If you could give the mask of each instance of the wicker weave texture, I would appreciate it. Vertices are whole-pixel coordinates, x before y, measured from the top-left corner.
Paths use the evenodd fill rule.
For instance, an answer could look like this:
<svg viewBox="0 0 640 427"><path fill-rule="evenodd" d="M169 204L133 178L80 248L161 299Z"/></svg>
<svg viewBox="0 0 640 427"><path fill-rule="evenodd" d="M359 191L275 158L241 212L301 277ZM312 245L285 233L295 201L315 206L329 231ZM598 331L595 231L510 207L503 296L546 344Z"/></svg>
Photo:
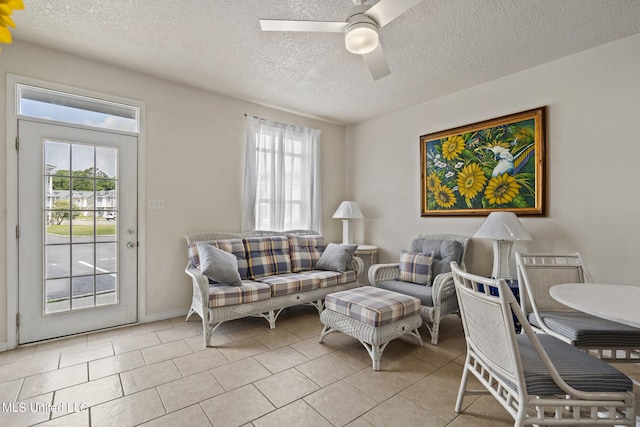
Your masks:
<svg viewBox="0 0 640 427"><path fill-rule="evenodd" d="M421 317L417 314L380 327L375 327L336 312L324 309L320 317L321 322L343 333L366 343L373 345L380 345L386 343L403 335L411 332L420 327L422 323Z"/></svg>
<svg viewBox="0 0 640 427"><path fill-rule="evenodd" d="M453 281L450 273L443 273L433 278L433 306L422 305L420 310L424 325L427 327L431 335L431 343L437 346L439 331L440 321L443 316L458 311L458 304ZM399 279L400 274L399 267L399 263L388 263L384 264L378 264L371 266L368 272L368 276L371 286L377 286L380 282ZM469 237L455 234L443 233L437 234L422 234L417 236L416 239L422 238L432 240L457 241L462 245L461 264L464 268L464 261L469 240Z"/></svg>
<svg viewBox="0 0 640 427"><path fill-rule="evenodd" d="M310 230L293 230L281 232L254 230L255 231L237 232L218 232L214 231L210 232L200 232L184 235L188 245L189 244L195 242L204 242L225 239L239 239L252 237L269 236L285 236L289 234L304 235L320 235L316 231Z"/></svg>
<svg viewBox="0 0 640 427"><path fill-rule="evenodd" d="M249 303L224 306L212 308L208 306L209 296L209 281L202 273L189 262L184 271L191 277L193 286L192 304L186 317L187 321L194 312L202 317L205 345L210 347L210 339L212 334L223 322L250 316L258 316L263 317L268 321L271 328L275 328L275 322L281 310L288 307L304 304L310 304L317 308L319 312L323 309L323 299L327 294L338 291L351 289L359 286L357 279L364 269L364 262L358 257L353 257L347 268L356 271L356 278L353 282L286 295L275 296L268 299ZM227 232L205 232L193 233L185 236L187 245L198 242L209 242L221 239L233 239L264 236L309 235L320 235L316 232L309 230L292 230L287 232L253 231L239 233Z"/></svg>
<svg viewBox="0 0 640 427"><path fill-rule="evenodd" d="M631 381L618 371L600 360L594 359L566 344L548 335L538 338L503 278L494 280L467 273L452 262L452 269L458 295L467 345L467 355L455 408L455 412L462 412L464 396L482 393L468 387L468 380L471 374L498 400L514 419L514 426L533 425L635 425L636 395L631 389ZM525 335L516 335L512 314L520 321ZM621 388L610 387L613 380L626 384ZM497 289L498 295L491 295L490 288Z"/></svg>

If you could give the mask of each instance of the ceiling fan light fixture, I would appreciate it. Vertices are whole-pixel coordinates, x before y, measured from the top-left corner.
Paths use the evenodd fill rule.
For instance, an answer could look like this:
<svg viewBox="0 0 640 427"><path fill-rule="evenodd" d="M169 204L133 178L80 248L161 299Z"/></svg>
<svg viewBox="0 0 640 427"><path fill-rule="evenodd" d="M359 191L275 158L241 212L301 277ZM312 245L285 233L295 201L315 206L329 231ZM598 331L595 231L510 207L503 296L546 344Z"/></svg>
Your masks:
<svg viewBox="0 0 640 427"><path fill-rule="evenodd" d="M376 25L368 22L357 22L348 26L345 31L345 46L348 51L355 54L366 54L371 52L377 48L379 41L378 29Z"/></svg>

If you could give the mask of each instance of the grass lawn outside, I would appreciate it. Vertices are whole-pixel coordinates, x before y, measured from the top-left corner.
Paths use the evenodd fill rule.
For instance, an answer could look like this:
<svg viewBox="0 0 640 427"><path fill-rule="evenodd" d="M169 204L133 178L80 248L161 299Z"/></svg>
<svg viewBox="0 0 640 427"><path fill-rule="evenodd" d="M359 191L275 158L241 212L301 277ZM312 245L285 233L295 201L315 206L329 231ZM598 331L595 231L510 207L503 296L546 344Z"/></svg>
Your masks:
<svg viewBox="0 0 640 427"><path fill-rule="evenodd" d="M95 232L97 236L116 235L116 224L97 224L95 228ZM66 225L51 225L46 227L46 233L63 236L68 236L70 232L70 227L67 223ZM78 225L74 224L72 228L73 232L73 236L92 236L94 232L94 228L93 225Z"/></svg>

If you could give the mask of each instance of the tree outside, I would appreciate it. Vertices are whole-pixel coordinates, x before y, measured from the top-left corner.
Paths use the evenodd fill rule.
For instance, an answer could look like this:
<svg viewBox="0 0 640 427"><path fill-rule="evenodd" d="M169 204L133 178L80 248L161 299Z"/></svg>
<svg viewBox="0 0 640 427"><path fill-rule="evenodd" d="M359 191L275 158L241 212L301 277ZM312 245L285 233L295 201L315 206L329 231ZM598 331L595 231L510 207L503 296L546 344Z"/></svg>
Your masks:
<svg viewBox="0 0 640 427"><path fill-rule="evenodd" d="M53 210L49 211L50 216L49 219L50 224L59 225L65 220L70 220L71 216L70 203L68 200L59 199L54 202L53 206ZM73 213L73 218L75 218L80 214L76 213ZM74 203L73 209L77 209L77 207Z"/></svg>

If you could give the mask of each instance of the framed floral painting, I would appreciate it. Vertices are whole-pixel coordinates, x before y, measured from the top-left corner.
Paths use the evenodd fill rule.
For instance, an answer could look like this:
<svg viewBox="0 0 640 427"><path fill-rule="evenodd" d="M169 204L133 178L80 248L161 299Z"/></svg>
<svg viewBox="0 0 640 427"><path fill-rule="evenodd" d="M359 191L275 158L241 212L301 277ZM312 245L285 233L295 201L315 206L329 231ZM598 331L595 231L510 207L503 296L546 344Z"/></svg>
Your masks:
<svg viewBox="0 0 640 427"><path fill-rule="evenodd" d="M491 211L502 210L512 211L518 215L545 215L545 175L546 141L545 106L535 109L435 133L420 136L421 168L421 216L444 215L488 215Z"/></svg>

